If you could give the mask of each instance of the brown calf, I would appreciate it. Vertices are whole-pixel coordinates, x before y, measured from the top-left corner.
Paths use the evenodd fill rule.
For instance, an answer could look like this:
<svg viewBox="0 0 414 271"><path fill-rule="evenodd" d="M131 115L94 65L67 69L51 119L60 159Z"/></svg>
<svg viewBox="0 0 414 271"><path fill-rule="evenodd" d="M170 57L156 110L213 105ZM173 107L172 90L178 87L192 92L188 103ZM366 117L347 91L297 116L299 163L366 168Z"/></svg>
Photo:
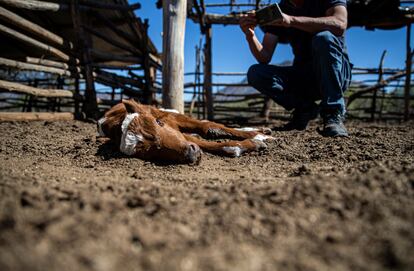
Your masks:
<svg viewBox="0 0 414 271"><path fill-rule="evenodd" d="M168 110L157 109L151 106L139 104L133 100L124 100L108 111L103 118L98 121L98 128L100 135L110 138L119 148L122 153L146 160L166 161L170 163L181 163L198 164L201 158L202 150L211 153L224 156L238 157L243 153L266 148L265 140L269 140L274 138L263 134L271 130L261 130L262 134L255 129L244 130L229 128L215 122L196 120L182 114L174 113ZM221 138L230 139L232 141L221 142L207 141L200 138L217 139Z"/></svg>

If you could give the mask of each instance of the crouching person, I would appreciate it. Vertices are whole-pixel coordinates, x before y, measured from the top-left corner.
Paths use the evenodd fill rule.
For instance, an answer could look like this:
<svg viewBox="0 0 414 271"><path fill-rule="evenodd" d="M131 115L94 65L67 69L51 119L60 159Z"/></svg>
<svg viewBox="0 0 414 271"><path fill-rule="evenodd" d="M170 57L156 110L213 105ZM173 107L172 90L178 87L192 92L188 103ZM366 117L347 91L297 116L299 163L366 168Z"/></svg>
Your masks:
<svg viewBox="0 0 414 271"><path fill-rule="evenodd" d="M256 21L254 12L244 15L240 20L240 26L245 35L251 51L259 63L251 66L248 72L248 78L249 84L288 110L293 110L292 119L282 128L286 130L305 130L310 120L315 119L319 111L324 121L323 135L333 137L347 137L348 133L343 123L345 112L345 104L343 94L348 87L351 80L351 65L346 50L344 37L347 26L347 15L346 0L319 0L315 1L295 0L281 0L280 7L283 12L283 20L279 20L261 27L265 33L262 43L258 40L255 34ZM278 42L289 43L293 49L294 57L293 66L284 67L269 65ZM319 108L314 102L320 100Z"/></svg>

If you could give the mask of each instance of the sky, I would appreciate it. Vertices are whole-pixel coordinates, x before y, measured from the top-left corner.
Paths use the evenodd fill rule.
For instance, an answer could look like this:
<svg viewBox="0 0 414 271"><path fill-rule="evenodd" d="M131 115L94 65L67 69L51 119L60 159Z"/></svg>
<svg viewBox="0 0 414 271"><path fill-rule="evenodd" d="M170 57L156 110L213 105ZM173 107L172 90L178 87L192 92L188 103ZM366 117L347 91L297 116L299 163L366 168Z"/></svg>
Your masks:
<svg viewBox="0 0 414 271"><path fill-rule="evenodd" d="M388 68L403 68L405 64L406 44L406 28L386 31L381 30L369 31L359 27L353 27L348 30L346 36L346 40L351 62L357 67L378 67L380 58L383 51L387 49L387 55L385 59L384 66ZM250 52L246 41L243 34L238 26L225 26L213 25L212 32L213 42L212 47L213 61L213 72L246 72L250 65L257 63ZM160 53L162 50L162 10L156 9L155 4L155 0L129 0L130 3L140 2L142 6L135 14L143 19L149 19L149 35ZM201 36L199 26L187 18L185 41L185 72L193 72L195 64L195 47L200 41ZM278 45L272 60L274 64L281 63L288 60L292 60L293 56L289 45ZM236 82L242 80L239 78L216 78L212 81L229 82ZM260 40L264 34L257 28L256 33ZM187 81L192 81L193 77L189 78L187 77ZM214 12L218 10L208 10ZM222 0L218 2L226 2Z"/></svg>

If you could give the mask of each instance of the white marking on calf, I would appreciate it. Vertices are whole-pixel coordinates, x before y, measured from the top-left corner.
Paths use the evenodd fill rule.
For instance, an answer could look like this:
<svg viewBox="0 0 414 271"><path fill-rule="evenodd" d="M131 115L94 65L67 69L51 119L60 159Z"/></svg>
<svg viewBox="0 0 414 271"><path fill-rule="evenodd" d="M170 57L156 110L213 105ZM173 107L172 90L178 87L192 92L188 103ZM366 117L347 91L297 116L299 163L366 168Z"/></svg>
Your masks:
<svg viewBox="0 0 414 271"><path fill-rule="evenodd" d="M245 127L241 128L235 128L235 130L249 132L255 131L259 131L259 129L250 127Z"/></svg>
<svg viewBox="0 0 414 271"><path fill-rule="evenodd" d="M102 127L103 123L108 119L105 117L104 117L98 120L98 136L104 137L105 136L106 136L102 129Z"/></svg>
<svg viewBox="0 0 414 271"><path fill-rule="evenodd" d="M175 113L179 114L180 112L178 110L172 109L168 109L160 108L159 110L164 112Z"/></svg>
<svg viewBox="0 0 414 271"><path fill-rule="evenodd" d="M139 134L136 134L131 131L128 130L128 128L133 119L139 116L138 112L131 114L127 114L127 115L122 123L121 127L122 133L120 148L121 152L127 155L131 155L135 154L135 148L138 142L143 141L143 136Z"/></svg>
<svg viewBox="0 0 414 271"><path fill-rule="evenodd" d="M225 152L233 154L235 157L239 157L241 155L242 151L240 147L235 146L231 147L227 146L228 147L223 147L223 149Z"/></svg>
<svg viewBox="0 0 414 271"><path fill-rule="evenodd" d="M275 138L274 137L261 134L258 134L252 139L257 140L263 142L269 140L275 140Z"/></svg>

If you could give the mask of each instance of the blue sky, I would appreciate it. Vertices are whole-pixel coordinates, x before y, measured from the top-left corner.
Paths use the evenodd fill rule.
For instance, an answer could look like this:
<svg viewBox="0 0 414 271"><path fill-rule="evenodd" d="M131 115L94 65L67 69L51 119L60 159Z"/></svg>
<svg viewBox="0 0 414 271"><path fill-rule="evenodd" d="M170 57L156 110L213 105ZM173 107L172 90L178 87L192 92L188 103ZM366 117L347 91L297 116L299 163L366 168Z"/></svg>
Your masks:
<svg viewBox="0 0 414 271"><path fill-rule="evenodd" d="M405 49L406 28L397 30L385 31L380 30L368 31L362 28L352 28L347 31L346 39L351 61L358 67L377 67L381 55L384 49L388 51L385 61L385 67L396 68L403 68L405 64ZM238 26L228 26L224 27L215 25L213 28L213 72L224 72L235 71L239 72L246 71L250 65L254 64L255 60L250 53L243 34L240 30ZM143 19L148 18L150 26L149 31L150 36L159 51L162 51L162 10L155 9L155 1L149 0L133 0L129 3L141 2L142 8L136 11L136 14ZM190 72L194 71L195 59L195 47L199 42L201 36L198 25L187 19L187 24L185 42L185 71ZM293 56L289 45L279 45L273 57L272 63L280 63L287 60L292 60ZM241 78L218 78L221 82L225 81L239 81ZM260 39L263 35L260 30L255 30ZM193 78L186 78L190 80Z"/></svg>

